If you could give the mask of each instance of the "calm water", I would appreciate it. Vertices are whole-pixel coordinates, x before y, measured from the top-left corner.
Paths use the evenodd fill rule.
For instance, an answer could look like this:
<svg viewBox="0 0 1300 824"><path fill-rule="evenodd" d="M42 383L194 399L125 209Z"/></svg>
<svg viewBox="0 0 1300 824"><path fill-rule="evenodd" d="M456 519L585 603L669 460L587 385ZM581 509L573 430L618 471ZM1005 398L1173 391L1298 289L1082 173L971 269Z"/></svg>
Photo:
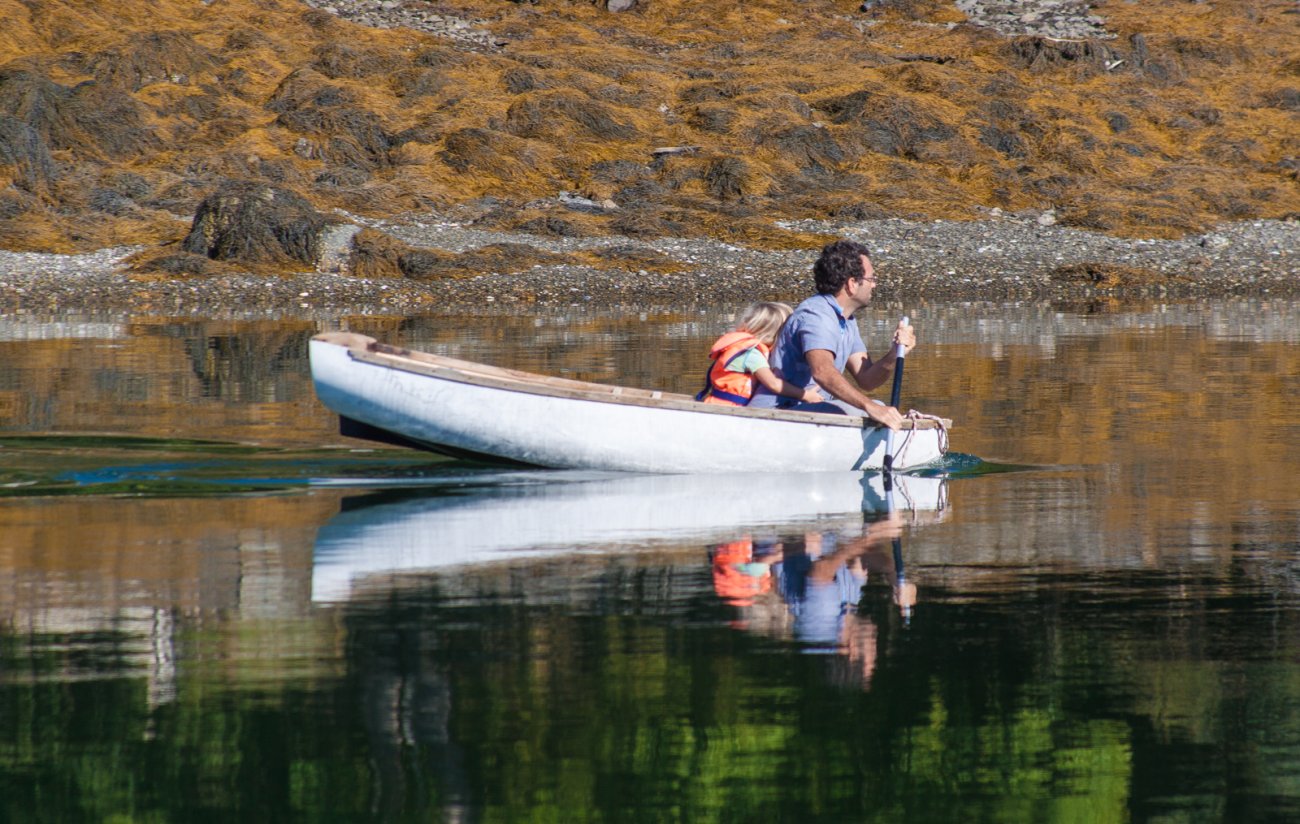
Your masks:
<svg viewBox="0 0 1300 824"><path fill-rule="evenodd" d="M892 518L879 476L677 478L510 471L342 442L311 392L305 354L312 333L342 326L419 348L584 379L694 392L702 376L701 356L733 307L626 315L586 313L269 322L14 316L0 318L0 820L756 821L1282 821L1300 816L1300 303L1245 301L1161 306L933 305L907 308L923 339L907 366L904 404L955 419L947 470L901 480ZM885 308L862 321L871 342L899 311Z"/></svg>

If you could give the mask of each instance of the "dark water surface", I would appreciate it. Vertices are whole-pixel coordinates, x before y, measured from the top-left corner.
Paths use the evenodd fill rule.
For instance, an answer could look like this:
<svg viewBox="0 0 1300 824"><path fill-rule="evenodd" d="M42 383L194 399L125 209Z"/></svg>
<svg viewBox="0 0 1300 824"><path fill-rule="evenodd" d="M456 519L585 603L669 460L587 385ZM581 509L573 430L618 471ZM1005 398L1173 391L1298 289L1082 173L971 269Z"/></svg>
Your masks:
<svg viewBox="0 0 1300 824"><path fill-rule="evenodd" d="M1298 821L1300 814L1300 303L1243 301L1159 306L936 305L908 308L923 343L908 361L904 404L955 419L946 467L902 479L890 499L879 476L668 477L506 470L342 441L312 394L305 357L310 334L342 326L418 348L583 379L693 392L726 308L614 315L596 312L275 322L19 316L0 317L0 820L901 821ZM895 312L882 309L861 321L868 341L880 341Z"/></svg>

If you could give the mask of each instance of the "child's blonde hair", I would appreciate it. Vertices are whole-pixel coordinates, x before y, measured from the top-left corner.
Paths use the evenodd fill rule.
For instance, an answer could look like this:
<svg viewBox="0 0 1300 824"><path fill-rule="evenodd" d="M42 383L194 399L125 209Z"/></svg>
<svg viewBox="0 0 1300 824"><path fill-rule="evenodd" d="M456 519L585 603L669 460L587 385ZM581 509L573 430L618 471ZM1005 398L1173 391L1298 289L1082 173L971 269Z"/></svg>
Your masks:
<svg viewBox="0 0 1300 824"><path fill-rule="evenodd" d="M782 326L792 313L792 308L787 304L779 302L758 302L750 305L743 311L736 329L748 332L764 343L769 344L773 343Z"/></svg>

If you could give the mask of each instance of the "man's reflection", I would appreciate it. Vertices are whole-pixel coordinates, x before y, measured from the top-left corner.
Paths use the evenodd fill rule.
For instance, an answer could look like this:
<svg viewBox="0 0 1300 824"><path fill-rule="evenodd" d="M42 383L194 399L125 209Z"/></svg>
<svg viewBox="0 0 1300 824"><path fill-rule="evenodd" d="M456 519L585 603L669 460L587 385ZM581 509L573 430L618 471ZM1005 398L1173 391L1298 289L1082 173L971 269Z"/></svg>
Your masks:
<svg viewBox="0 0 1300 824"><path fill-rule="evenodd" d="M844 656L856 678L868 684L876 666L877 626L857 609L865 586L872 574L890 581L892 601L907 615L918 597L915 585L902 579L891 551L891 541L901 535L902 519L895 513L864 525L860 533L849 535L836 531L813 531L778 541L755 541L748 537L716 547L711 555L715 593L740 612L739 626L790 637L810 652L833 652ZM783 622L770 613L778 606L786 618Z"/></svg>

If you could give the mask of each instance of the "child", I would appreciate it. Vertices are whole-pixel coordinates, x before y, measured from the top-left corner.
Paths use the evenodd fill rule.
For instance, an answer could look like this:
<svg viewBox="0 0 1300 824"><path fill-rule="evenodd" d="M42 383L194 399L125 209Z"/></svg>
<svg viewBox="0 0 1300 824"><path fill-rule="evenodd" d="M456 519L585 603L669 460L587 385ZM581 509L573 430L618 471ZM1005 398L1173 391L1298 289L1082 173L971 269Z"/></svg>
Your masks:
<svg viewBox="0 0 1300 824"><path fill-rule="evenodd" d="M814 389L805 389L777 377L768 364L767 355L782 326L793 310L788 304L774 302L763 302L750 305L743 313L735 330L720 337L711 347L710 356L713 362L706 375L706 386L695 398L708 403L741 406L747 405L753 394L755 380L776 394L812 403L820 402L824 398Z"/></svg>

